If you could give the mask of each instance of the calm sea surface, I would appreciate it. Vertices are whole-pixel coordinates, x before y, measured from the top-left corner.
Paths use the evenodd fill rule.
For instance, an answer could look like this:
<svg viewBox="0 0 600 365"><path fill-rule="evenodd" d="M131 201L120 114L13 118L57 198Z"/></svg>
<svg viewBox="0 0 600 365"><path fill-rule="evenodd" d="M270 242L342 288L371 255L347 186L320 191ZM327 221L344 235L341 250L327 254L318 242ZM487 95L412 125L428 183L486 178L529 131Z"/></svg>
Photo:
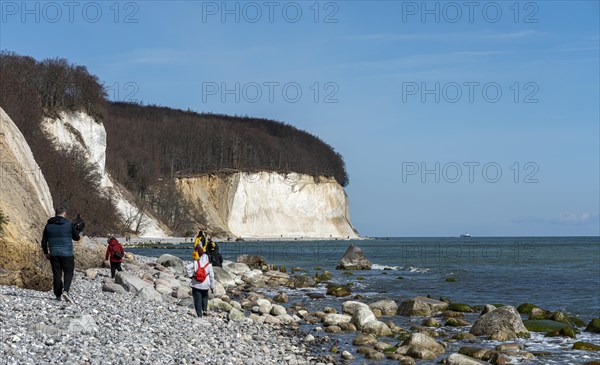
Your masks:
<svg viewBox="0 0 600 365"><path fill-rule="evenodd" d="M479 238L385 238L357 241L227 242L219 243L225 260L233 260L242 253L263 255L269 263L286 266L289 273L292 267L300 267L312 275L317 271L328 270L334 274L334 283L353 283L353 294L363 295L368 302L383 299L405 300L418 295L429 295L434 298L445 297L453 301L477 305L496 303L517 306L528 301L546 309L566 311L583 319L586 323L594 317L600 317L600 237L483 237ZM563 350L575 341L566 339L548 338L535 334L532 339L524 341L530 351L540 350L553 352L557 355L527 362L534 364L578 364L595 358L588 353ZM350 243L358 245L373 264L374 270L354 272L352 276L347 276L334 269ZM341 307L342 298L311 299L305 296L305 292L325 293L324 287L302 291L290 291L290 302L302 300L309 309L321 309L326 306ZM133 253L152 256L170 253L187 260L191 259L191 243L155 248L128 249ZM404 327L420 323L421 319L395 317L391 318ZM600 335L582 333L577 339L600 344ZM342 335L339 339L343 348L352 337ZM447 282L446 278L455 278L457 282ZM365 362L359 354L356 359ZM459 349L460 343L451 345Z"/></svg>

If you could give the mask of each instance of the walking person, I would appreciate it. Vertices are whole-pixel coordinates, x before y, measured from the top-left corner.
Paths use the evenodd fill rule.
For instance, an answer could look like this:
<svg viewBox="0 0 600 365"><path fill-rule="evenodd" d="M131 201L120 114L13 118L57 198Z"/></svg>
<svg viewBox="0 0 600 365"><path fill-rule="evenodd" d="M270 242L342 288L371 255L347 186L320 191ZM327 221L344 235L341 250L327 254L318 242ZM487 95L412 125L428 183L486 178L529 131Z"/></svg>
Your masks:
<svg viewBox="0 0 600 365"><path fill-rule="evenodd" d="M201 245L198 245L195 250L199 257L199 259L194 261L192 265L188 265L187 270L188 274L191 278L192 295L193 297L195 310L198 317L202 317L207 315L209 294L208 293L209 288L214 294L215 279L214 272L208 256L204 251Z"/></svg>
<svg viewBox="0 0 600 365"><path fill-rule="evenodd" d="M77 232L79 233L80 237L83 236L83 232L85 227L85 222L81 216L81 214L77 214L76 218L75 219L72 224Z"/></svg>
<svg viewBox="0 0 600 365"><path fill-rule="evenodd" d="M66 219L67 212L64 207L59 207L55 209L55 216L49 219L44 229L41 244L42 249L46 258L50 261L53 275L53 289L56 299L60 301L61 298L70 303L74 303L69 294L75 266L73 240L80 241L79 233L68 219Z"/></svg>
<svg viewBox="0 0 600 365"><path fill-rule="evenodd" d="M110 261L111 271L111 278L115 278L116 271L122 271L121 265L123 261L124 255L124 250L123 246L119 243L117 239L111 236L108 240L108 244L106 252L105 259Z"/></svg>
<svg viewBox="0 0 600 365"><path fill-rule="evenodd" d="M205 233L203 229L201 228L198 233L194 240L194 250L192 254L192 258L195 262L199 258L198 253L195 249L200 246L205 252L205 247L207 242L207 238Z"/></svg>

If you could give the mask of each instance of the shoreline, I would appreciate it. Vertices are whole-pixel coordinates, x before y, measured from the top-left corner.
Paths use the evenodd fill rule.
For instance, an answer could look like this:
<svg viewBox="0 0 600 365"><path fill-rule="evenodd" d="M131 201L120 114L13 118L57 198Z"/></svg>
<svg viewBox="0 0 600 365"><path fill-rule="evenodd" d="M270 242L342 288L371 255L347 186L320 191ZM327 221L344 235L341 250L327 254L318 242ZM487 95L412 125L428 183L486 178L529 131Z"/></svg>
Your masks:
<svg viewBox="0 0 600 365"><path fill-rule="evenodd" d="M192 359L196 356L184 344L191 328L208 328L231 343L245 339L244 344L258 352L256 356L275 356L274 364L334 364L338 361L351 364L367 363L398 364L414 364L415 359L420 363L433 364L415 354L405 342L414 339L412 346L427 342L434 350L439 343L442 347L434 357L436 363L454 355L464 347L479 348L481 353L489 353L504 359L519 361L555 353L556 349L543 347L547 340L542 334L533 333L531 341L520 338L491 341L468 334L469 329L479 317L480 307L464 312L452 310L448 313L440 311L399 313L408 301L380 300L380 304L370 303L369 298L335 298L325 294L323 285L316 286L296 279L293 275L275 270L253 270L236 263L224 262L229 276L220 274L221 287L215 290L218 295L211 299L213 316L207 320L196 318L189 306L191 299L184 296L173 302L152 302L149 298L141 299L139 293L102 293L100 309L94 299L106 281L107 269L94 269L97 276L93 279L80 271L74 284L75 296L80 283L93 284L96 288L80 296L87 301L87 311L94 317L114 319L120 315L112 311L108 298L126 307L128 315L140 331L148 331L162 339L158 347L168 345ZM141 278L153 282L152 289L163 293L162 298L170 298L170 293L181 292L174 287L163 292L162 287L173 280L183 282L174 275L170 265L156 266L157 257L134 255L138 265L127 265L125 269ZM17 346L24 341L30 344L31 336L8 331L7 337L3 337L3 346ZM354 325L356 308L365 308L367 315L372 315L373 326L358 328ZM251 360L229 349L223 364L254 364ZM582 328L578 338L595 343L600 339L599 335L584 333ZM52 293L35 294L36 308L41 300L51 301ZM289 294L290 304L281 303L275 299L283 292ZM174 323L187 328L181 331L166 328L163 323ZM310 308L293 302L299 298L312 302ZM448 307L448 303L424 298L420 300ZM324 307L326 298L338 300L334 306ZM154 329L154 323L169 335L161 337ZM573 345L574 340L561 339L562 348ZM59 327L55 321L47 322L42 318L42 326ZM34 329L34 336L43 336L47 328ZM6 297L0 296L0 306L6 310ZM267 338L273 339L267 344L268 353L261 344ZM283 312L275 314L276 305L283 305ZM73 313L73 308L66 306L62 313ZM23 290L3 288L0 293ZM456 318L458 326L448 324L452 318ZM258 331L256 336L244 337L249 332ZM173 353L165 350L164 356L173 357ZM18 300L9 307L20 307ZM11 320L2 318L4 323L11 325ZM201 363L219 363L204 359ZM540 364L544 357L540 357L534 364ZM185 265L191 261L178 259ZM222 346L217 338L214 346ZM110 342L103 342L101 346L110 346ZM310 297L310 292L322 296ZM102 327L100 320L96 320L97 326ZM398 325L400 319L407 325ZM131 311L134 307L142 312ZM306 276L307 270L299 273ZM330 282L325 277L322 283ZM398 352L402 346L404 353Z"/></svg>

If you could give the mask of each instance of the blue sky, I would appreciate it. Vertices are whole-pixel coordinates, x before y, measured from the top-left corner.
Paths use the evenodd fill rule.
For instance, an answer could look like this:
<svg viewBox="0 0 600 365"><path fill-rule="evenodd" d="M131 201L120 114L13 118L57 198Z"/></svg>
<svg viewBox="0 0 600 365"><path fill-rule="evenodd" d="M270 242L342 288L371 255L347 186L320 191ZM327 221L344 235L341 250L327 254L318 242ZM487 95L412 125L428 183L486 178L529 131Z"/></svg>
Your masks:
<svg viewBox="0 0 600 365"><path fill-rule="evenodd" d="M599 1L479 2L475 3L422 1L242 2L161 1L85 2L16 2L2 0L0 10L0 48L37 58L62 57L86 67L106 83L113 100L139 100L183 109L270 118L287 122L319 136L343 155L350 175L349 195L351 219L361 234L373 236L454 236L466 231L478 236L559 235L599 235L600 96Z"/></svg>

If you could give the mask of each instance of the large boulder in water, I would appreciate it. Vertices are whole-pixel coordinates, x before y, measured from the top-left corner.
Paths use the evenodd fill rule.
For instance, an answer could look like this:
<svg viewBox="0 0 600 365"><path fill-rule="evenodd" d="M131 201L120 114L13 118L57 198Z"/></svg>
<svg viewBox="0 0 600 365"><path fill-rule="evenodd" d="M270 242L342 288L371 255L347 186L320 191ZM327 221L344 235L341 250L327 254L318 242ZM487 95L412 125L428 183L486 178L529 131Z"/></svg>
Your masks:
<svg viewBox="0 0 600 365"><path fill-rule="evenodd" d="M372 266L371 262L366 258L363 252L359 247L354 245L350 245L336 267L336 269L341 270L370 270Z"/></svg>
<svg viewBox="0 0 600 365"><path fill-rule="evenodd" d="M490 336L492 339L504 341L520 337L529 337L530 335L528 330L524 325L520 315L514 306L503 306L480 316L473 325L470 331L471 334L478 336Z"/></svg>
<svg viewBox="0 0 600 365"><path fill-rule="evenodd" d="M251 266L253 265L257 265L260 267L263 265L267 265L267 260L263 257L258 255L254 255L242 254L237 257L236 262L239 263L243 263Z"/></svg>

